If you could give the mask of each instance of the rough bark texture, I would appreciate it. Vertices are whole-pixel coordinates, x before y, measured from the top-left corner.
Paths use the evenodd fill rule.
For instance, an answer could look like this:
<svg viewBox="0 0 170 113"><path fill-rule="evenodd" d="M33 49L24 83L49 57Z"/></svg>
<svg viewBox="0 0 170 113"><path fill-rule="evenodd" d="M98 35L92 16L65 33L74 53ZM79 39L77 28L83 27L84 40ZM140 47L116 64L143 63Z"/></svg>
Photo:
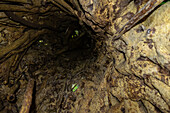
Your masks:
<svg viewBox="0 0 170 113"><path fill-rule="evenodd" d="M78 113L125 113L170 113L170 20L170 1L162 5L158 5L164 0L2 0L0 6L0 112L5 113L15 113L23 110L22 108L26 109L31 112L44 113L65 113L69 112ZM72 85L78 84L78 89L74 92ZM29 106L24 106L26 100L29 100ZM30 80L35 81L35 85L29 83ZM24 97L24 93L30 96ZM31 86L26 88L27 84Z"/></svg>

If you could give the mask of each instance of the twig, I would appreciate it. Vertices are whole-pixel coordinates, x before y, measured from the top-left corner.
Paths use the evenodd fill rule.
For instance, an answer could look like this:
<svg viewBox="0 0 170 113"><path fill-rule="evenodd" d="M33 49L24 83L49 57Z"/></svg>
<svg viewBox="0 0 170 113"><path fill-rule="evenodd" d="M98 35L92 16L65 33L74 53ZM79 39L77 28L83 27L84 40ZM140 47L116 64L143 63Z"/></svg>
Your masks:
<svg viewBox="0 0 170 113"><path fill-rule="evenodd" d="M31 4L31 0L0 0L3 2L13 2L26 4Z"/></svg>
<svg viewBox="0 0 170 113"><path fill-rule="evenodd" d="M25 92L24 98L20 112L21 113L29 113L31 104L32 104L32 97L34 85L35 81L34 83L34 79L30 79L28 83L27 88Z"/></svg>

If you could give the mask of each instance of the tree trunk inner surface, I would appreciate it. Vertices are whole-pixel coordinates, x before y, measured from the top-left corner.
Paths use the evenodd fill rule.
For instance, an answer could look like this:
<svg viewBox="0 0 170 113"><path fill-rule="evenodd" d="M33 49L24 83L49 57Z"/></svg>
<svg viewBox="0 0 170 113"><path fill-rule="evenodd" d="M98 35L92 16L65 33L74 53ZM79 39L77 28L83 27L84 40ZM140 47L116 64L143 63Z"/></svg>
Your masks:
<svg viewBox="0 0 170 113"><path fill-rule="evenodd" d="M1 0L0 3L0 113L91 113L170 113L170 4L169 0Z"/></svg>

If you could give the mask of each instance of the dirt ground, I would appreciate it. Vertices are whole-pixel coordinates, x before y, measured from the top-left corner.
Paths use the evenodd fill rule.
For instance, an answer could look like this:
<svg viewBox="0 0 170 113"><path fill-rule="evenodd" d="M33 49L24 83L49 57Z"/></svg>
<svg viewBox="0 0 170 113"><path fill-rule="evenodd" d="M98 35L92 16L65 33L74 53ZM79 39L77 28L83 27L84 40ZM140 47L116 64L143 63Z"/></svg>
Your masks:
<svg viewBox="0 0 170 113"><path fill-rule="evenodd" d="M31 112L44 113L63 112L68 112L73 110L78 103L74 102L80 101L83 96L82 88L86 92L85 86L86 82L92 82L95 75L93 75L93 68L97 68L90 64L97 59L97 54L94 50L95 42L91 38L87 36L81 38L78 44L72 42L76 39L71 39L71 42L67 42L68 49L66 45L61 44L61 40L54 38L58 35L47 34L40 37L38 41L37 41L29 48L28 48L19 65L19 67L12 77L10 75L10 85L5 85L1 84L0 91L1 98L1 102L0 113L14 113L18 112L21 108L22 102L24 97L24 93L27 85L30 78L34 78L35 82L33 94L33 102L31 108ZM11 101L6 101L9 95L14 88L14 92L15 96ZM92 84L90 87L95 89L95 84ZM4 77L1 77L1 81L3 81ZM98 84L99 81L94 81ZM73 87L79 87L76 89ZM20 75L19 77L16 75Z"/></svg>

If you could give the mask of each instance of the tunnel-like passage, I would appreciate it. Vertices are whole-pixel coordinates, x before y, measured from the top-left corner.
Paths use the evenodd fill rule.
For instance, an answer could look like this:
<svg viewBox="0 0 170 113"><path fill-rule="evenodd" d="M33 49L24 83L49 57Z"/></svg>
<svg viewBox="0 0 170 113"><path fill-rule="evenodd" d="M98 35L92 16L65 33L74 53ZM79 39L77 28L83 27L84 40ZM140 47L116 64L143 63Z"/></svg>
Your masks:
<svg viewBox="0 0 170 113"><path fill-rule="evenodd" d="M131 113L135 112L140 113L170 113L170 54L170 45L170 4L169 0L1 0L0 3L0 113L53 113Z"/></svg>

